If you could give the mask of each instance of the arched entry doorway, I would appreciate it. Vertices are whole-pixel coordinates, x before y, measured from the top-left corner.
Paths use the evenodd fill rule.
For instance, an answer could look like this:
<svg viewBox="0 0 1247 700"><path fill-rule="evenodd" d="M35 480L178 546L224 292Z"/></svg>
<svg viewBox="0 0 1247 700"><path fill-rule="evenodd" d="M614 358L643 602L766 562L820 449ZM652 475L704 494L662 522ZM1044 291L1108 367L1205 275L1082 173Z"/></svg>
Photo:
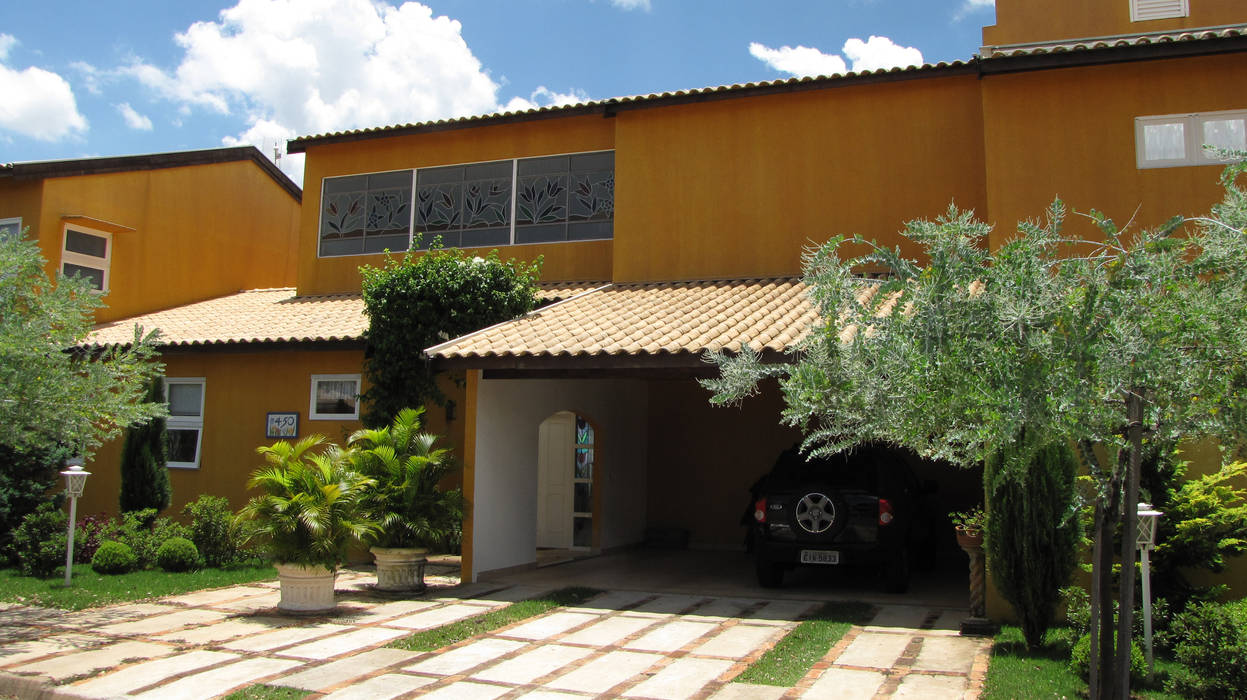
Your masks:
<svg viewBox="0 0 1247 700"><path fill-rule="evenodd" d="M536 545L540 549L591 551L594 547L595 496L594 492L596 431L588 419L569 411L560 411L547 418L539 427L538 452L538 496Z"/></svg>

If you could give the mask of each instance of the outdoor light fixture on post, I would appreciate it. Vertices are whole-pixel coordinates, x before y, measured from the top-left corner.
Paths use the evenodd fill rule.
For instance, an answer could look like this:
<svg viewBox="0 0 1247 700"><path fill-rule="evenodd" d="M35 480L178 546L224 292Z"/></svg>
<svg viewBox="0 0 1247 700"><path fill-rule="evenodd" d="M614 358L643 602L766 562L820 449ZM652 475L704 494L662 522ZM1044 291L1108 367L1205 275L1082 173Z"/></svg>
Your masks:
<svg viewBox="0 0 1247 700"><path fill-rule="evenodd" d="M65 573L65 587L70 586L72 570L76 516L76 502L78 497L82 495L86 480L90 473L82 468L83 460L79 457L74 457L66 461L67 470L60 472L66 479L66 494L70 500L70 512L68 524L67 547Z"/></svg>
<svg viewBox="0 0 1247 700"><path fill-rule="evenodd" d="M1150 551L1155 547L1157 524L1162 512L1155 510L1150 503L1137 503L1137 530L1136 545L1141 551L1142 598L1144 619L1144 635L1147 665L1149 676L1152 672L1153 664L1152 627L1151 622L1150 567Z"/></svg>

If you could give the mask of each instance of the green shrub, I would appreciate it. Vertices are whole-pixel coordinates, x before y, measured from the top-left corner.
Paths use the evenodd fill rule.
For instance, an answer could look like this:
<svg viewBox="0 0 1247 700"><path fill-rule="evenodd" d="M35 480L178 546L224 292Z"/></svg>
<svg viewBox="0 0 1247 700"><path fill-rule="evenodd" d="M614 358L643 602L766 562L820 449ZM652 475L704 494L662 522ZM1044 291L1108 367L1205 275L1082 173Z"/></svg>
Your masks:
<svg viewBox="0 0 1247 700"><path fill-rule="evenodd" d="M138 564L138 560L132 549L123 542L113 541L106 541L100 545L92 559L91 564L93 570L101 574L122 574L134 570Z"/></svg>
<svg viewBox="0 0 1247 700"><path fill-rule="evenodd" d="M156 560L159 567L165 571L174 572L183 572L197 568L200 560L200 554L194 543L190 540L182 537L173 537L161 544L156 553Z"/></svg>
<svg viewBox="0 0 1247 700"><path fill-rule="evenodd" d="M144 422L133 425L125 429L121 458L120 510L124 512L135 511L151 508L157 511L163 510L171 504L172 492L167 466L167 447L168 439L165 418L155 417ZM157 377L150 381L144 402L156 404L165 404L163 378Z"/></svg>
<svg viewBox="0 0 1247 700"><path fill-rule="evenodd" d="M25 517L36 510L38 506L48 500L48 492L56 488L59 482L63 483L59 473L65 460L75 453L68 446L52 445L37 447L18 448L0 443L0 559L5 563L16 563L17 554L13 546L13 536ZM54 504L59 505L63 496L58 492L54 498Z"/></svg>
<svg viewBox="0 0 1247 700"><path fill-rule="evenodd" d="M1167 689L1184 697L1194 698L1225 699L1241 697L1247 686L1247 601L1241 600L1225 604L1206 603L1193 606L1175 619L1172 628L1175 656L1182 666L1174 671Z"/></svg>
<svg viewBox="0 0 1247 700"><path fill-rule="evenodd" d="M190 539L188 528L167 518L155 518L156 510L148 508L138 511L123 513L119 540L129 546L137 557L139 568L150 568L156 564L156 554L160 546L166 541L175 537Z"/></svg>
<svg viewBox="0 0 1247 700"><path fill-rule="evenodd" d="M99 513L84 517L78 521L75 535L74 560L76 564L89 564L98 548L105 541L119 539L120 531L115 519L104 513Z"/></svg>
<svg viewBox="0 0 1247 700"><path fill-rule="evenodd" d="M237 562L241 557L240 537L234 522L227 498L203 494L198 498L184 507L182 513L191 518L190 539L196 546L205 566L216 568Z"/></svg>
<svg viewBox="0 0 1247 700"><path fill-rule="evenodd" d="M68 518L64 512L50 502L45 502L23 519L21 524L13 534L13 546L17 559L19 569L23 575L45 578L55 575L57 568L64 565L66 555Z"/></svg>
<svg viewBox="0 0 1247 700"><path fill-rule="evenodd" d="M1085 681L1089 679L1090 639L1090 634L1081 637L1074 645L1071 651L1069 667L1072 672ZM1146 660L1140 645L1132 638L1130 669L1132 683L1141 683L1147 676ZM1117 635L1114 631L1114 642Z"/></svg>

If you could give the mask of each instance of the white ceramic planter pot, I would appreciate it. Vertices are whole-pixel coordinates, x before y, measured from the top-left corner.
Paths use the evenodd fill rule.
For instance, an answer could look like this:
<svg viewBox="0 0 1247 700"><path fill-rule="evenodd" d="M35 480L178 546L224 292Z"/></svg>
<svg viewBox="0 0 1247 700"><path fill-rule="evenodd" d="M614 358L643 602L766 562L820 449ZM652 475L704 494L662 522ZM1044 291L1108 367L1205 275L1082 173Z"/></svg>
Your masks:
<svg viewBox="0 0 1247 700"><path fill-rule="evenodd" d="M423 578L427 552L427 548L393 548L371 547L377 569L377 590L391 592L419 592L424 590L425 586Z"/></svg>
<svg viewBox="0 0 1247 700"><path fill-rule="evenodd" d="M331 611L335 608L334 590L335 572L323 566L307 566L299 564L276 563L280 584L280 600L277 607L283 611L310 613Z"/></svg>

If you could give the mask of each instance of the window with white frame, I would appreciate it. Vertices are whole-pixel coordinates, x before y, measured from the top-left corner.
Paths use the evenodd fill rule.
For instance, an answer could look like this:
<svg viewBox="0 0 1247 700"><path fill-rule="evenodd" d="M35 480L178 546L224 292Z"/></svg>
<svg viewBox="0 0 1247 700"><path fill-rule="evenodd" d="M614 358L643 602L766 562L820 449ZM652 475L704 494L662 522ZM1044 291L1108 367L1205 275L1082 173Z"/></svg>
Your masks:
<svg viewBox="0 0 1247 700"><path fill-rule="evenodd" d="M0 218L0 241L17 237L21 234L22 228L22 219L19 217L11 217L7 218Z"/></svg>
<svg viewBox="0 0 1247 700"><path fill-rule="evenodd" d="M168 466L178 468L199 468L203 428L205 385L205 378L170 378L165 378L165 386L169 415L166 421L166 429L168 437Z"/></svg>
<svg viewBox="0 0 1247 700"><path fill-rule="evenodd" d="M417 248L427 248L439 237L443 247L475 247L608 239L613 237L614 185L614 151L603 151L495 161L326 178L322 182L319 256L326 257L408 250L415 232L423 234Z"/></svg>
<svg viewBox="0 0 1247 700"><path fill-rule="evenodd" d="M67 225L64 230L64 240L61 261L61 273L66 277L80 277L86 279L93 289L102 292L108 291L109 273L112 249L112 234L73 225Z"/></svg>
<svg viewBox="0 0 1247 700"><path fill-rule="evenodd" d="M1131 22L1136 22L1161 19L1180 18L1189 16L1189 9L1188 0L1130 0Z"/></svg>
<svg viewBox="0 0 1247 700"><path fill-rule="evenodd" d="M1155 168L1217 164L1227 162L1214 150L1247 151L1247 110L1224 111L1139 117L1135 119L1137 168Z"/></svg>
<svg viewBox="0 0 1247 700"><path fill-rule="evenodd" d="M312 376L309 418L313 420L353 420L359 417L360 374L320 374Z"/></svg>

